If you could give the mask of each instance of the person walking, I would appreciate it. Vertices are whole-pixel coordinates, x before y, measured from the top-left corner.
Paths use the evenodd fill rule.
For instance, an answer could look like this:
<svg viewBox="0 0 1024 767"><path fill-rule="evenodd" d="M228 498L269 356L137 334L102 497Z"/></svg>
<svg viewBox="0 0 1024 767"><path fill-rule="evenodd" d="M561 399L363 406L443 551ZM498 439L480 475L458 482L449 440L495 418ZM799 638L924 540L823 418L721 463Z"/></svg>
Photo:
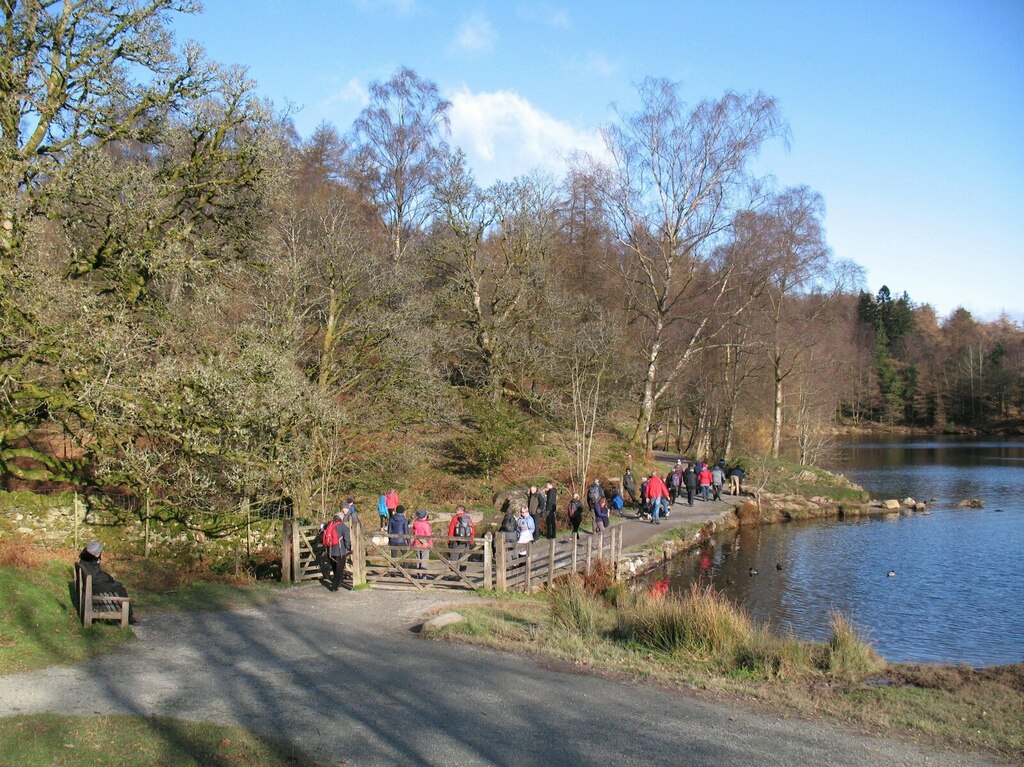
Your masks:
<svg viewBox="0 0 1024 767"><path fill-rule="evenodd" d="M594 533L600 533L609 528L610 520L606 498L600 498L597 503L594 509Z"/></svg>
<svg viewBox="0 0 1024 767"><path fill-rule="evenodd" d="M663 505L669 497L669 492L665 483L656 472L652 472L647 484L647 499L650 507L651 515L651 522L654 524L660 524L660 513Z"/></svg>
<svg viewBox="0 0 1024 767"><path fill-rule="evenodd" d="M385 494L381 494L379 497L377 506L379 517L380 530L383 531L387 530L389 525L389 511Z"/></svg>
<svg viewBox="0 0 1024 767"><path fill-rule="evenodd" d="M712 477L712 486L713 500L720 501L722 490L725 480L724 462L720 461L711 471Z"/></svg>
<svg viewBox="0 0 1024 767"><path fill-rule="evenodd" d="M742 492L742 482L745 476L743 469L739 466L734 466L729 473L731 495L739 496Z"/></svg>
<svg viewBox="0 0 1024 767"><path fill-rule="evenodd" d="M579 536L579 529L583 519L583 505L578 493L574 493L568 505L568 519L572 529L573 536Z"/></svg>
<svg viewBox="0 0 1024 767"><path fill-rule="evenodd" d="M432 530L431 525L427 518L427 512L421 509L417 511L415 520L413 521L411 529L414 537L413 542L413 546L417 554L417 570L424 570L429 560L429 550L432 545Z"/></svg>
<svg viewBox="0 0 1024 767"><path fill-rule="evenodd" d="M534 522L534 526L535 536L539 535L544 523L544 518L546 510L546 496L538 490L537 485L531 485L529 491L527 498L527 504L529 512Z"/></svg>
<svg viewBox="0 0 1024 767"><path fill-rule="evenodd" d="M389 545L393 547L408 547L409 543L409 524L404 512L404 507L400 506L395 511L395 513L388 521L387 531L390 535L389 540ZM391 552L393 560L401 560L406 558L407 550L404 548L392 548ZM388 520L386 507L384 518Z"/></svg>
<svg viewBox="0 0 1024 767"><path fill-rule="evenodd" d="M674 505L678 497L682 494L683 488L683 479L684 467L680 458L676 463L669 477L670 505Z"/></svg>
<svg viewBox="0 0 1024 767"><path fill-rule="evenodd" d="M605 498L605 493L602 487L599 479L595 477L594 481L587 491L587 504L592 513L594 512L599 501Z"/></svg>
<svg viewBox="0 0 1024 767"><path fill-rule="evenodd" d="M547 539L554 539L556 536L557 520L557 489L555 485L551 480L546 484L545 503L545 530Z"/></svg>
<svg viewBox="0 0 1024 767"><path fill-rule="evenodd" d="M638 503L636 495L637 489L635 478L631 470L631 468L627 467L622 480L623 488L628 495L632 505L637 506Z"/></svg>
<svg viewBox="0 0 1024 767"><path fill-rule="evenodd" d="M694 468L693 464L688 464L684 471L683 478L687 496L688 505L693 508L696 491L698 484L697 474Z"/></svg>
<svg viewBox="0 0 1024 767"><path fill-rule="evenodd" d="M698 474L698 481L703 501L708 501L712 482L712 474L709 468L705 466L701 468Z"/></svg>
<svg viewBox="0 0 1024 767"><path fill-rule="evenodd" d="M460 563L467 558L469 553L468 549L472 546L472 541L475 536L475 524L463 505L458 505L455 510L455 514L449 523L448 532L450 548L460 551L453 551L451 557L454 562L459 563L457 569L461 572L465 570L465 565Z"/></svg>
<svg viewBox="0 0 1024 767"><path fill-rule="evenodd" d="M391 487L385 495L385 503L389 516L393 514L400 503L400 500L397 491Z"/></svg>
<svg viewBox="0 0 1024 767"><path fill-rule="evenodd" d="M536 528L534 518L530 515L528 506L521 506L520 515L518 522L518 543L520 547L518 552L519 556L525 556L528 552L528 546L534 539L534 535Z"/></svg>
<svg viewBox="0 0 1024 767"><path fill-rule="evenodd" d="M332 590L336 592L340 588L348 558L352 550L349 526L345 522L344 513L340 511L335 514L332 522L328 523L322 535L322 541L327 547L332 567Z"/></svg>
<svg viewBox="0 0 1024 767"><path fill-rule="evenodd" d="M510 506L505 511L499 530L502 534L506 546L517 543L518 538L518 524L517 519Z"/></svg>

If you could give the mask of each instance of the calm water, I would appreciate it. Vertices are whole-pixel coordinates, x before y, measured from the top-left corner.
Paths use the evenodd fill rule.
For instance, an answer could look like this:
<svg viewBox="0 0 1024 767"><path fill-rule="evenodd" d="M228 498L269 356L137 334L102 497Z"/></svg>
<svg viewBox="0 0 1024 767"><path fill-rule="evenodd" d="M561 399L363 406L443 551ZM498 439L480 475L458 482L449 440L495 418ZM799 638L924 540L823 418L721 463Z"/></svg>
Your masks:
<svg viewBox="0 0 1024 767"><path fill-rule="evenodd" d="M839 610L854 620L885 658L892 661L953 662L978 666L1024 662L1024 441L922 441L860 442L843 447L834 467L878 497L929 501L930 515L838 522L791 523L744 530L693 556L674 560L670 572L673 588L684 588L695 578L710 582L745 606L752 616L805 639L828 639L828 611ZM955 509L956 502L969 497L983 499L985 506L982 510Z"/></svg>

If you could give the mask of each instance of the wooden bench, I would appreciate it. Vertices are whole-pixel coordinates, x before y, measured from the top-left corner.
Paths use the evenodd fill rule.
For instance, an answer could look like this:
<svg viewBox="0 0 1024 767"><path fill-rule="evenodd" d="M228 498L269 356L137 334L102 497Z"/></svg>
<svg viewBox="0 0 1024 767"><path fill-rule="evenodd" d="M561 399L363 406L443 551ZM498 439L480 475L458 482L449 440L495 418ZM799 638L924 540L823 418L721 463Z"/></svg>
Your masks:
<svg viewBox="0 0 1024 767"><path fill-rule="evenodd" d="M122 629L128 627L129 619L130 598L106 594L92 595L92 576L85 572L80 563L74 563L75 580L76 608L84 627L90 627L95 620L109 620L118 621Z"/></svg>

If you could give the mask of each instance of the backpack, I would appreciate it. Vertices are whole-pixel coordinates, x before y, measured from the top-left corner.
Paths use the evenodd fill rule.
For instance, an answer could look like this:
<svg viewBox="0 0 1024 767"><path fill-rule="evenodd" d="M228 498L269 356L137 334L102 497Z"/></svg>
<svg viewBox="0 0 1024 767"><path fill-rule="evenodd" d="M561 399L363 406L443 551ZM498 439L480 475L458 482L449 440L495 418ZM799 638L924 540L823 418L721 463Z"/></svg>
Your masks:
<svg viewBox="0 0 1024 767"><path fill-rule="evenodd" d="M456 524L455 531L455 537L470 538L472 535L472 528L471 519L468 514L463 514L458 517Z"/></svg>
<svg viewBox="0 0 1024 767"><path fill-rule="evenodd" d="M335 522L331 522L323 530L321 538L321 543L327 548L339 545L340 538L337 531Z"/></svg>
<svg viewBox="0 0 1024 767"><path fill-rule="evenodd" d="M596 504L600 500L602 496L601 488L597 485L591 485L588 491L588 499L592 504Z"/></svg>

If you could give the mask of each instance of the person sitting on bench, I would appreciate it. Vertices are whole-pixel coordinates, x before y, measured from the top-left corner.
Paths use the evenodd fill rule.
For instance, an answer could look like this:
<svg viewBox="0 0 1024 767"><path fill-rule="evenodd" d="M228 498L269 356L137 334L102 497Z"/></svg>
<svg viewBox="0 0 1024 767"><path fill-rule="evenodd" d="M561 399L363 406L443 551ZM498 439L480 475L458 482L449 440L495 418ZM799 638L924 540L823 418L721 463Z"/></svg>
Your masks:
<svg viewBox="0 0 1024 767"><path fill-rule="evenodd" d="M102 569L101 562L103 547L102 543L97 540L91 540L79 555L79 563L83 571L92 578L92 592L94 596L109 595L127 598L129 595L124 585ZM129 603L129 624L138 624L139 620L134 614L133 606Z"/></svg>

